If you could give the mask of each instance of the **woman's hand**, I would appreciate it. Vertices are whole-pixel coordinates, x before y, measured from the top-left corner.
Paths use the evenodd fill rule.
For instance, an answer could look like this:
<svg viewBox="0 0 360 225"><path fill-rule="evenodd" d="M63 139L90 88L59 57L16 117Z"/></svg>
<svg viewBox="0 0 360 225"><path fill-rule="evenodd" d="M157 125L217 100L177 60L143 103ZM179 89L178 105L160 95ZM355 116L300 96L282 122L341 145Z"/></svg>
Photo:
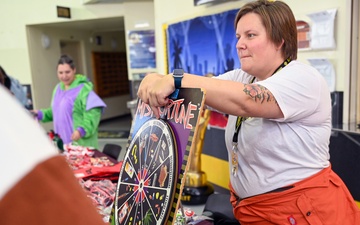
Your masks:
<svg viewBox="0 0 360 225"><path fill-rule="evenodd" d="M80 139L81 137L80 131L76 130L72 133L71 140L76 141Z"/></svg>
<svg viewBox="0 0 360 225"><path fill-rule="evenodd" d="M156 118L159 118L159 113L158 108L167 104L169 99L168 97L175 91L174 84L174 80L173 76L169 75L162 75L153 73L145 76L140 85L138 91L138 96L142 101L150 106Z"/></svg>
<svg viewBox="0 0 360 225"><path fill-rule="evenodd" d="M37 118L38 114L38 110L30 110L31 115L35 118Z"/></svg>

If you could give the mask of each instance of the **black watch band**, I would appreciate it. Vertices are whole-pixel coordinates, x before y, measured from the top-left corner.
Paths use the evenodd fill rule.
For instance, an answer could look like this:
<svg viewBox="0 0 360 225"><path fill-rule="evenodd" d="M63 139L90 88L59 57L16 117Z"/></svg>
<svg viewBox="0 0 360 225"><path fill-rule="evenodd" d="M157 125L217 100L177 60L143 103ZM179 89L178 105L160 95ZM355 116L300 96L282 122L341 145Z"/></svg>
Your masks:
<svg viewBox="0 0 360 225"><path fill-rule="evenodd" d="M184 70L182 69L174 69L173 74L174 79L174 83L175 89L177 89L181 88L181 85L182 79L184 75Z"/></svg>

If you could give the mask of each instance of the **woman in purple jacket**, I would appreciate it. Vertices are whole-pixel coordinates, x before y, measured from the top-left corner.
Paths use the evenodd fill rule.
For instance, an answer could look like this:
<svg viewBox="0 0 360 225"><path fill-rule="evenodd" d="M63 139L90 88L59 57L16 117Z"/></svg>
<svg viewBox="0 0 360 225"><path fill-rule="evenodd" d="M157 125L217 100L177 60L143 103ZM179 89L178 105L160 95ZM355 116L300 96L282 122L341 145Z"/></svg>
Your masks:
<svg viewBox="0 0 360 225"><path fill-rule="evenodd" d="M101 114L106 105L101 99L93 90L93 84L88 80L86 76L80 74L76 74L76 69L73 61L68 55L62 55L58 61L57 72L60 83L54 88L51 107L44 109L34 111L39 121L44 122L49 122L53 121L55 133L58 133L65 144L71 143L77 145L98 148L98 126L101 118Z"/></svg>

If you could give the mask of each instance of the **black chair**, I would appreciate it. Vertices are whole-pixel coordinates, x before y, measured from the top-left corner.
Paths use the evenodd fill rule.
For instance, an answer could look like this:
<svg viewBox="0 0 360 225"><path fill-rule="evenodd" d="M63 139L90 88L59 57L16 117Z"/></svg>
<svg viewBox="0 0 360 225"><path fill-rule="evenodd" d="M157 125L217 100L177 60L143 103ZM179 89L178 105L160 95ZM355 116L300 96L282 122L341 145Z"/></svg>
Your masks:
<svg viewBox="0 0 360 225"><path fill-rule="evenodd" d="M222 224L223 225L240 225L240 224L235 218L233 214L233 210L232 206L230 202L230 194L214 193L209 196L205 204L204 209L202 214L209 217L213 219L214 221L213 220L214 225Z"/></svg>
<svg viewBox="0 0 360 225"><path fill-rule="evenodd" d="M103 149L103 153L116 160L118 160L119 155L122 149L123 148L119 145L108 143L106 144L105 144Z"/></svg>

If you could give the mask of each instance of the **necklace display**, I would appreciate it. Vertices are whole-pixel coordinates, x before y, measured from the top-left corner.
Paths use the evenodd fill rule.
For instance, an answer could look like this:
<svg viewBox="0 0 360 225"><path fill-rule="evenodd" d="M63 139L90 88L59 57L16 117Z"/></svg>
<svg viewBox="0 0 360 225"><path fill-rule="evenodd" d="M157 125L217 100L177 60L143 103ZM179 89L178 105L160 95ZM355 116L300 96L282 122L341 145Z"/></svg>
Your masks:
<svg viewBox="0 0 360 225"><path fill-rule="evenodd" d="M238 116L236 121L234 134L233 137L232 144L231 165L231 172L234 177L236 177L238 172L238 166L239 166L237 157L238 145L238 137L242 122L246 120L248 118L246 117ZM288 58L276 69L272 75L279 71L291 62L291 60L292 59ZM255 81L255 77L253 77L250 83L252 83Z"/></svg>

